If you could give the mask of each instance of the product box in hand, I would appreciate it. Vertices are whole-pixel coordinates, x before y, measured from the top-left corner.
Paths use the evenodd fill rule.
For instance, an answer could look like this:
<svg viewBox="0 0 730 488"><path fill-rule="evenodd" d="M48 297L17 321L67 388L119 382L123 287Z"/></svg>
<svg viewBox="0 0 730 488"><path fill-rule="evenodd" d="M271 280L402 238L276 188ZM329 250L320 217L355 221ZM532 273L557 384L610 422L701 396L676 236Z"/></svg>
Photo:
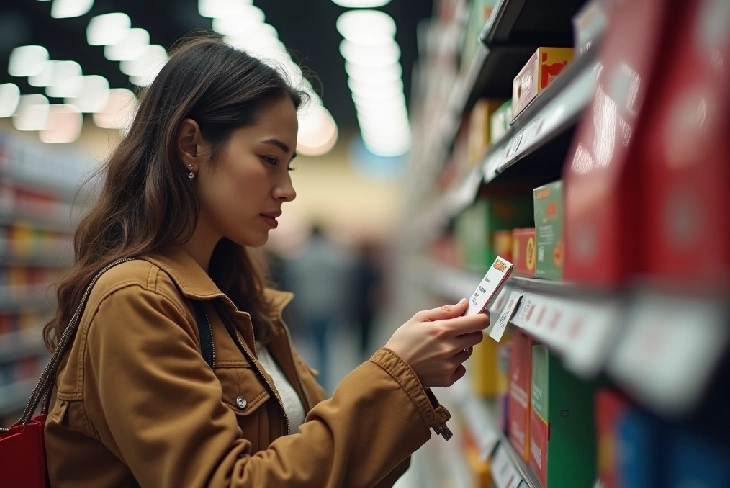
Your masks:
<svg viewBox="0 0 730 488"><path fill-rule="evenodd" d="M598 439L597 443L598 455L598 476L602 488L624 488L621 482L619 458L621 454L618 436L618 426L624 415L631 411L632 407L626 397L616 390L606 388L598 391L596 395L596 427Z"/></svg>
<svg viewBox="0 0 730 488"><path fill-rule="evenodd" d="M531 398L532 352L532 338L520 330L515 330L512 337L509 367L508 431L510 442L527 463L530 453L529 449Z"/></svg>
<svg viewBox="0 0 730 488"><path fill-rule="evenodd" d="M675 53L667 43L676 36L676 24L682 20L676 0L643 0L639 2L612 2L609 25L601 42L599 62L602 67L596 78L597 85L592 102L585 110L564 166L564 181L567 188L565 203L565 239L566 247L564 279L572 282L612 287L621 284L642 269L644 256L636 250L643 248L642 238L645 234L646 222L643 218L645 193L650 190L644 174L646 162L636 151L637 142L644 140L651 125L639 119L644 109L652 105L655 95L655 85L675 63L666 61L668 56L674 59Z"/></svg>
<svg viewBox="0 0 730 488"><path fill-rule="evenodd" d="M469 133L469 161L470 165L477 165L482 162L487 149L491 143L492 123L492 114L505 102L502 100L480 99L475 104L470 114Z"/></svg>
<svg viewBox="0 0 730 488"><path fill-rule="evenodd" d="M535 274L538 278L562 280L565 249L563 243L563 181L558 181L535 189L533 195L535 230L536 259Z"/></svg>
<svg viewBox="0 0 730 488"><path fill-rule="evenodd" d="M646 169L647 191L642 194L648 198L643 259L648 274L662 281L698 287L702 291L715 292L719 286L730 284L730 190L730 69L730 4L726 1L695 1L684 2L680 18L684 19L676 34L676 48L671 51L670 73L660 78L651 89L658 99L648 107L646 117L642 122L648 129L648 135L637 141L639 157ZM725 67L718 66L725 59Z"/></svg>
<svg viewBox="0 0 730 488"><path fill-rule="evenodd" d="M725 440L724 446L701 437L696 432L682 431L674 431L669 442L669 455L667 465L669 469L668 477L670 481L665 485L669 488L725 488L730 487L730 451Z"/></svg>
<svg viewBox="0 0 730 488"><path fill-rule="evenodd" d="M498 197L496 198L480 198L456 219L455 232L460 253L466 268L472 271L481 272L487 269L498 256L495 245L495 233L502 230L509 230L515 227L531 225L533 217L532 212L532 202L528 199L508 198Z"/></svg>
<svg viewBox="0 0 730 488"><path fill-rule="evenodd" d="M549 353L546 347L541 345L532 345L531 410L529 432L529 465L544 488L582 488L593 486L596 478L596 438L594 422L594 402L595 388L592 384L579 379L566 371L562 364L562 359Z"/></svg>
<svg viewBox="0 0 730 488"><path fill-rule="evenodd" d="M537 97L564 69L573 58L575 51L571 48L540 47L531 57L513 81L513 95L512 104L513 118L517 117L522 111L534 101Z"/></svg>
<svg viewBox="0 0 730 488"><path fill-rule="evenodd" d="M495 144L504 137L509 129L510 124L513 119L512 112L512 100L507 100L491 115L490 128L491 128L490 139L490 144Z"/></svg>
<svg viewBox="0 0 730 488"><path fill-rule="evenodd" d="M536 232L535 228L524 228L522 229L514 229L512 233L513 236L512 241L513 246L512 255L512 261L514 265L514 273L521 276L534 277L536 270Z"/></svg>

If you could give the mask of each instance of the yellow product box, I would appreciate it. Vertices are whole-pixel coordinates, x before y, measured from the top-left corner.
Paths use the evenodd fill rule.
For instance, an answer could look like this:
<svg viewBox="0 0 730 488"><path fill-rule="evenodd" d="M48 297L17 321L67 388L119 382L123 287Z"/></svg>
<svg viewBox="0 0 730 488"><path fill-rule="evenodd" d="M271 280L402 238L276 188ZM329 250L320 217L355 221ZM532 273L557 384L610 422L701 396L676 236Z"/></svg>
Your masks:
<svg viewBox="0 0 730 488"><path fill-rule="evenodd" d="M465 451L465 456L473 481L470 486L477 488L490 487L494 482L491 473L489 462L482 460L477 448L470 446Z"/></svg>
<svg viewBox="0 0 730 488"><path fill-rule="evenodd" d="M469 369L472 388L476 394L486 397L494 397L499 394L500 386L498 368L498 349L499 343L487 337L485 337L481 343L474 347L470 363Z"/></svg>
<svg viewBox="0 0 730 488"><path fill-rule="evenodd" d="M513 81L513 118L517 117L523 110L533 102L536 98L564 69L574 56L574 48L558 48L540 47L531 57Z"/></svg>
<svg viewBox="0 0 730 488"><path fill-rule="evenodd" d="M481 99L477 101L470 114L469 133L469 164L476 165L480 163L484 157L486 151L490 144L492 138L491 134L492 130L491 124L492 116L503 104L504 100Z"/></svg>

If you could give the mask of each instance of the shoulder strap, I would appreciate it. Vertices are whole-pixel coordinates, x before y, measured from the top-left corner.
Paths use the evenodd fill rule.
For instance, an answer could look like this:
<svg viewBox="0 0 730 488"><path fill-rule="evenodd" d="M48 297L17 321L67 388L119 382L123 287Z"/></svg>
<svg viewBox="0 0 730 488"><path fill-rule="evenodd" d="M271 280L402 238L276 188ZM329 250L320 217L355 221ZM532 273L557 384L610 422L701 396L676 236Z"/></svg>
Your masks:
<svg viewBox="0 0 730 488"><path fill-rule="evenodd" d="M215 346L213 341L212 328L205 310L203 303L199 301L193 301L193 307L195 311L197 325L200 341L202 355L205 361L211 369L215 369Z"/></svg>

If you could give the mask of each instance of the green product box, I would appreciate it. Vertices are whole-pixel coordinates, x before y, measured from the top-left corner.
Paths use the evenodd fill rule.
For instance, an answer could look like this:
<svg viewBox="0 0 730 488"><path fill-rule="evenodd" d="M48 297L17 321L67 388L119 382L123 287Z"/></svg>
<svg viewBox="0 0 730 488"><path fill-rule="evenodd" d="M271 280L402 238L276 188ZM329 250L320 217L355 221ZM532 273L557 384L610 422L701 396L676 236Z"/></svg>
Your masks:
<svg viewBox="0 0 730 488"><path fill-rule="evenodd" d="M596 438L594 415L595 382L584 382L566 371L560 358L550 354L546 347L539 345L532 345L532 403L530 419L530 466L544 488L584 488L593 485L597 477L596 454Z"/></svg>
<svg viewBox="0 0 730 488"><path fill-rule="evenodd" d="M458 217L455 223L455 234L462 265L469 270L476 272L486 271L497 257L494 244L494 234L498 231L533 225L532 202L528 199L506 198L494 198L486 199L482 198L478 200Z"/></svg>
<svg viewBox="0 0 730 488"><path fill-rule="evenodd" d="M564 250L563 239L563 223L564 215L563 192L563 182L560 180L537 188L533 190L534 217L536 232L536 277L554 280L561 280L563 275Z"/></svg>
<svg viewBox="0 0 730 488"><path fill-rule="evenodd" d="M513 119L512 114L512 100L510 99L503 103L499 108L495 110L491 116L490 125L491 130L490 137L490 143L495 144L505 136L509 128L510 121Z"/></svg>

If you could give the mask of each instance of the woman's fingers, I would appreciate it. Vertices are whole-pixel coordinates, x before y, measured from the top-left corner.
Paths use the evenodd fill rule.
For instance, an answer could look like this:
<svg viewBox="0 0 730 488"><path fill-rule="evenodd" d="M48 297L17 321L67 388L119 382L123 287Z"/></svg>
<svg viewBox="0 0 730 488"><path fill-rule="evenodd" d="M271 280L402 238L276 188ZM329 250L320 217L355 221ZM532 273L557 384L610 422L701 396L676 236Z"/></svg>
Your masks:
<svg viewBox="0 0 730 488"><path fill-rule="evenodd" d="M454 305L448 305L428 310L420 311L414 316L414 320L418 322L425 322L451 319L462 316L465 312L469 303L466 299L462 299L460 302Z"/></svg>

